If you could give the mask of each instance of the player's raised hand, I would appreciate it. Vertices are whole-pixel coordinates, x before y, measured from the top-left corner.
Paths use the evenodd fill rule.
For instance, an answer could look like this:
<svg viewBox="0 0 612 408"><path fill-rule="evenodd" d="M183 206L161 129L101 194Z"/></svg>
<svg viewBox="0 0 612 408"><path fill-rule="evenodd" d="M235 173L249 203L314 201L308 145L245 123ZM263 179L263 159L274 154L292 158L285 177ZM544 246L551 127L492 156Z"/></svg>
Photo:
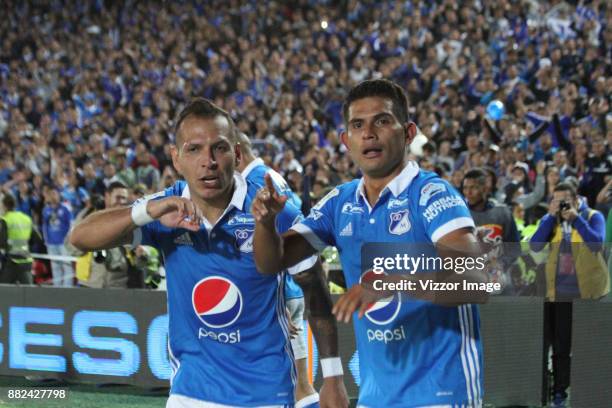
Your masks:
<svg viewBox="0 0 612 408"><path fill-rule="evenodd" d="M384 297L382 293L376 291L361 284L357 284L352 287L337 301L332 310L332 312L336 317L337 320L345 323L349 322L351 317L354 312L358 311L358 317L361 318L372 304Z"/></svg>
<svg viewBox="0 0 612 408"><path fill-rule="evenodd" d="M270 174L265 174L265 186L258 191L256 196L252 203L251 211L257 223L265 223L274 222L276 216L284 207L288 197L284 195L279 195L273 185Z"/></svg>
<svg viewBox="0 0 612 408"><path fill-rule="evenodd" d="M158 200L152 200L147 203L147 211L150 216L155 219L159 219L162 224L171 228L184 228L193 231L198 231L202 222L202 216L201 212L195 203L189 199L182 197L173 196Z"/></svg>

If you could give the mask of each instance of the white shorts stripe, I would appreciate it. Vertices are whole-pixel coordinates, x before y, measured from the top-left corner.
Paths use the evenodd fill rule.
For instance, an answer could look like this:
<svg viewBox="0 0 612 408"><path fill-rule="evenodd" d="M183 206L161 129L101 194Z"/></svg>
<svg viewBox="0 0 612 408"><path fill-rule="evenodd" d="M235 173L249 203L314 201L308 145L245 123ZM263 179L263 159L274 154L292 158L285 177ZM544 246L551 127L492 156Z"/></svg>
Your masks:
<svg viewBox="0 0 612 408"><path fill-rule="evenodd" d="M471 376L469 371L467 358L466 353L467 342L466 333L466 329L464 324L463 313L463 306L458 306L457 308L459 316L459 323L461 331L461 346L460 355L462 363L466 384L466 389L468 400L468 404L471 404L473 400L472 387L471 389L470 378Z"/></svg>
<svg viewBox="0 0 612 408"><path fill-rule="evenodd" d="M478 350L476 343L474 329L474 322L473 305L469 304L466 305L468 321L469 321L469 333L468 331L470 341L469 343L471 348L476 367L475 376L475 381L477 388L477 393L475 397L475 403L482 399L482 393L480 381L480 362Z"/></svg>

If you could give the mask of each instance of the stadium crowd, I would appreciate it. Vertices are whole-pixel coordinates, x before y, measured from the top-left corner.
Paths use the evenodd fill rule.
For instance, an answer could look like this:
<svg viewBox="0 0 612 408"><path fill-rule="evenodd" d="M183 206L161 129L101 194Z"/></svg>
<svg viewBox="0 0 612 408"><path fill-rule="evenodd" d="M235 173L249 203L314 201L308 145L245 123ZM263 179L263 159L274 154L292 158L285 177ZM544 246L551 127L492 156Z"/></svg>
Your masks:
<svg viewBox="0 0 612 408"><path fill-rule="evenodd" d="M610 105L612 42L612 8L606 1L383 1L257 1L163 2L65 1L23 2L8 0L0 27L0 179L1 190L16 197L16 209L30 215L43 234L48 253L67 254L63 242L71 222L80 212L102 207L105 190L117 180L130 189L130 200L172 185L177 178L169 153L174 115L194 96L207 97L227 110L267 164L281 173L304 199L304 211L330 187L360 175L337 137L342 127L342 103L347 89L367 78L389 78L403 86L408 95L412 118L426 137L416 138L410 153L422 168L435 171L461 189L465 173L477 166L486 169L489 196L512 207L518 228L537 222L559 180L572 181L585 202L607 215L612 191L612 117ZM486 106L497 99L506 109L499 120L486 115Z"/></svg>

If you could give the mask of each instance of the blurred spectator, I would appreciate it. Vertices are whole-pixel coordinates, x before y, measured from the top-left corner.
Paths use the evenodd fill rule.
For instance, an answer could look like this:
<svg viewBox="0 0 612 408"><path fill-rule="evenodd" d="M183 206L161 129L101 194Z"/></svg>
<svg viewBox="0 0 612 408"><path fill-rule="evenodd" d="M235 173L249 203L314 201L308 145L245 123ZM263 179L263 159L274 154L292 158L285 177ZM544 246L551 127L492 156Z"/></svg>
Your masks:
<svg viewBox="0 0 612 408"><path fill-rule="evenodd" d="M520 236L513 215L508 206L492 201L488 195L486 184L486 172L479 168L473 168L466 173L463 182L462 191L466 199L476 226L477 238L487 246L487 251L491 259L496 259L499 263L492 271L492 279L501 283L505 293L512 293L511 280L508 274L510 266L518 256L520 251L517 245L512 245L520 242Z"/></svg>
<svg viewBox="0 0 612 408"><path fill-rule="evenodd" d="M38 231L34 228L31 217L15 209L16 203L14 196L5 193L2 199L2 204L4 213L0 220L0 253L1 257L0 274L0 283L11 283L32 284L32 264L33 260L30 253L30 242L32 238L41 240Z"/></svg>
<svg viewBox="0 0 612 408"><path fill-rule="evenodd" d="M142 182L149 194L164 184L164 171L171 166L172 117L192 96L208 96L229 111L242 132L255 135L254 145L263 161L288 178L301 176L309 190L351 179L358 172L336 136L341 129L343 91L364 78L387 77L402 85L409 95L411 116L428 140L419 142L425 154L423 165L445 174L459 188L464 173L477 166L491 167L497 175L496 198L503 202L506 185L510 183L516 162L525 163L519 195L530 194L536 165L540 160L554 161L562 180L574 175L591 206L612 171L609 158L612 135L610 53L612 9L607 2L583 2L484 0L475 2L373 1L330 2L321 0L290 2L210 2L203 6L188 2L139 3L86 0L79 2L23 2L4 0L0 28L0 185L17 197L19 208L30 211L34 222L41 226L43 188L54 183L61 187L75 212L84 205L84 194L104 194L104 188L116 178L131 188ZM486 106L494 99L504 103L504 116L495 121L486 114ZM324 15L328 26L320 25Z"/></svg>
<svg viewBox="0 0 612 408"><path fill-rule="evenodd" d="M146 185L149 190L154 190L158 187L160 180L160 175L159 171L152 163L153 159L148 151L146 146L142 143L137 145L135 156L135 168L136 182Z"/></svg>
<svg viewBox="0 0 612 408"><path fill-rule="evenodd" d="M596 197L599 192L606 184L607 178L612 175L612 162L609 158L605 142L602 136L597 136L592 139L591 145L592 147L592 152L586 160L585 167L585 173L580 184L579 192L587 198L590 206L595 208L596 202Z"/></svg>
<svg viewBox="0 0 612 408"><path fill-rule="evenodd" d="M598 299L608 294L610 289L610 277L602 254L605 235L605 219L600 212L590 209L584 200L580 200L573 184L561 183L555 187L548 214L543 217L536 231L530 240L532 249L537 252L541 251L547 244L551 243L545 269L546 283L546 297L548 301L545 308L545 321L550 324L546 329L547 346L552 345L554 403L561 407L567 397L567 389L570 384L571 332L572 328L572 300L576 298L591 299Z"/></svg>
<svg viewBox="0 0 612 408"><path fill-rule="evenodd" d="M64 257L69 255L64 245L64 240L70 229L72 216L70 209L64 204L60 202L60 192L58 188L54 186L47 189L45 200L46 204L43 210L43 217L42 221L43 229L43 235L49 255ZM68 287L73 286L74 272L71 262L65 259L52 260L53 283L55 286Z"/></svg>
<svg viewBox="0 0 612 408"><path fill-rule="evenodd" d="M128 283L130 267L130 262L127 256L127 250L123 247L112 248L104 250L86 253L80 251L68 243L66 238L66 246L70 255L78 257L77 262L77 276L79 285L92 288L125 288L129 287ZM125 206L129 204L129 192L126 186L120 182L116 181L109 185L105 194L103 203L94 202L92 206L81 212L75 220L75 224L92 213L107 208ZM142 287L143 283L137 283L134 287ZM136 277L135 281L139 282L143 279Z"/></svg>

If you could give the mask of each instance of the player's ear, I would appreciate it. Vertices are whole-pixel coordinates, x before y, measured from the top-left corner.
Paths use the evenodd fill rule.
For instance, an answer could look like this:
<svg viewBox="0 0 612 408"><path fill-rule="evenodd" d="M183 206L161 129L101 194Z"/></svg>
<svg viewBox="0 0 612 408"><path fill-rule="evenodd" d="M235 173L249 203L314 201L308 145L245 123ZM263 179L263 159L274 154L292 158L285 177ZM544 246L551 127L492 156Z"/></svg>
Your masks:
<svg viewBox="0 0 612 408"><path fill-rule="evenodd" d="M407 122L403 125L405 134L407 145L410 145L414 139L417 133L417 127L415 123L413 122Z"/></svg>
<svg viewBox="0 0 612 408"><path fill-rule="evenodd" d="M350 147L348 143L348 134L346 130L343 130L340 135L340 139L342 143L347 149L347 151L350 151Z"/></svg>

